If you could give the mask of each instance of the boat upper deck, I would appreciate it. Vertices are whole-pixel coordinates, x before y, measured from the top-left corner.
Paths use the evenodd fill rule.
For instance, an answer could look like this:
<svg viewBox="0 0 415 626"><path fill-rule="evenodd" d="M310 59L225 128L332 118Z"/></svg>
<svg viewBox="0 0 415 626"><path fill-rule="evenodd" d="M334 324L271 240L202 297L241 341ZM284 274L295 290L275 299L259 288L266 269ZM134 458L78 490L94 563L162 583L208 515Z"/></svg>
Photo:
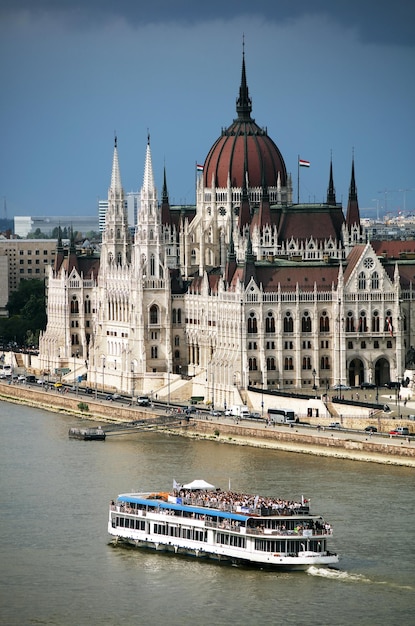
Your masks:
<svg viewBox="0 0 415 626"><path fill-rule="evenodd" d="M226 515L265 517L274 516L281 517L310 515L309 501L303 498L299 501L245 494L231 491L211 490L194 490L178 489L168 493L159 492L149 493L123 494L117 499L121 502L153 506L180 508L191 508L210 509Z"/></svg>

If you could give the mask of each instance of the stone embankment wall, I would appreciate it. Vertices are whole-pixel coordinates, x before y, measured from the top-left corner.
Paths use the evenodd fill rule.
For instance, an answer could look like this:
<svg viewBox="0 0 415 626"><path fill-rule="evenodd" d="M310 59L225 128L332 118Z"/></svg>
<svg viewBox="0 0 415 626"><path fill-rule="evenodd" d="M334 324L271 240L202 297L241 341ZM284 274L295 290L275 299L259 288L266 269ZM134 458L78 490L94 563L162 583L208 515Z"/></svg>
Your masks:
<svg viewBox="0 0 415 626"><path fill-rule="evenodd" d="M334 433L328 437L319 436L315 431L311 434L301 433L294 428L286 431L275 430L271 427L260 431L254 428L244 427L231 424L215 424L214 422L199 420L195 426L196 432L209 436L218 436L222 439L235 437L246 439L259 439L271 442L274 441L289 444L296 444L311 449L324 448L339 449L354 452L360 452L370 454L390 455L415 459L415 441L410 443L405 439L401 439L401 445L389 445L387 439L377 441L368 436L366 440L362 441L342 439L337 438Z"/></svg>
<svg viewBox="0 0 415 626"><path fill-rule="evenodd" d="M26 405L53 411L58 412L73 414L85 419L100 419L113 422L135 420L145 417L150 417L150 415L144 411L140 411L137 407L131 410L127 405L116 402L109 403L98 400L92 395L81 393L77 395L61 393L54 389L47 391L42 388L30 387L25 387L25 385L14 384L10 385L0 382L0 398L14 402L20 402ZM82 403L88 407L88 410L81 410L78 405Z"/></svg>
<svg viewBox="0 0 415 626"><path fill-rule="evenodd" d="M299 431L295 428L259 428L251 427L245 422L236 424L232 421L218 423L211 420L191 419L189 424L182 422L190 432L211 437L218 437L218 432L222 441L226 438L236 438L247 441L277 442L302 446L312 449L327 448L356 452L415 458L415 440L409 441L405 438L400 438L400 445L389 445L389 439L376 439L367 434L364 440L352 439L353 433L349 439L335 437L335 431L325 430L325 436L314 430L309 434L303 429ZM95 396L81 393L77 396L59 392L55 389L47 391L41 388L16 384L11 385L0 381L0 399L46 410L76 415L80 418L113 422L124 422L154 417L151 412L130 407L117 401L112 403L95 400ZM379 430L385 433L399 425L413 427L414 423L404 420L383 419L369 421L375 423ZM361 430L368 424L369 419L343 418L343 427ZM79 409L80 402L89 407L87 411ZM313 419L309 422L318 422Z"/></svg>

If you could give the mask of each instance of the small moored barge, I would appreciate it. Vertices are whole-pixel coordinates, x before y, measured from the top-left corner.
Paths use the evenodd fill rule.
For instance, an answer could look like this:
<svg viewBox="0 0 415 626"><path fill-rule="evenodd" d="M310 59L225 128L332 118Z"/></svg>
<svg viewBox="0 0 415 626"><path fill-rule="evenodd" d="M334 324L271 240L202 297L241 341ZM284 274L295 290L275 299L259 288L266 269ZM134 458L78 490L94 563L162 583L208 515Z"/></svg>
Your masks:
<svg viewBox="0 0 415 626"><path fill-rule="evenodd" d="M86 441L90 441L95 440L103 441L106 439L106 435L105 430L104 432L100 426L95 428L70 428L68 434L70 438L78 439Z"/></svg>
<svg viewBox="0 0 415 626"><path fill-rule="evenodd" d="M295 570L304 570L311 566L329 566L338 563L338 556L328 550L328 542L332 535L332 527L319 515L311 515L309 502L303 498L298 502L220 490L202 481L197 480L182 486L175 484L171 492L126 493L119 495L116 501L111 502L109 512L108 531L115 541L152 549L240 564Z"/></svg>

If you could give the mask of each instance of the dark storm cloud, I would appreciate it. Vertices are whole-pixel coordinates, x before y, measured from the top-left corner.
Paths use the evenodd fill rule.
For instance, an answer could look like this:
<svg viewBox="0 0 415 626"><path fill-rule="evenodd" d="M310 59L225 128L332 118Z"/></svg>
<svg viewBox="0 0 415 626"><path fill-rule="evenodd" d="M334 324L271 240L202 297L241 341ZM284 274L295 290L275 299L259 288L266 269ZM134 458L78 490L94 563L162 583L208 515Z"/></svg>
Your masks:
<svg viewBox="0 0 415 626"><path fill-rule="evenodd" d="M100 22L109 19L119 17L136 24L144 25L150 23L173 22L188 24L217 19L230 19L241 16L261 16L266 20L280 24L307 15L315 16L326 15L339 25L349 28L355 28L361 41L370 43L414 46L415 3L408 0L396 0L392 3L388 0L349 0L345 2L337 2L333 0L298 0L293 1L240 0L236 3L219 0L211 0L207 3L199 3L194 0L155 0L148 2L132 0L0 0L0 16L15 14L21 9L37 15L46 14L60 15L73 23L83 23Z"/></svg>

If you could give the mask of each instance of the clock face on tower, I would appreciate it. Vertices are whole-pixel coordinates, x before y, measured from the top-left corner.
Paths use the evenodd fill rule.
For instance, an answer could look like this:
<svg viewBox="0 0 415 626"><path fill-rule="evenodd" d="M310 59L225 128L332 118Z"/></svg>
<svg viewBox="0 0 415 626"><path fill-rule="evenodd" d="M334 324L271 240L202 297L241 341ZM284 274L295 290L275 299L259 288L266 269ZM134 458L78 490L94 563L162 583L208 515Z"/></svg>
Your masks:
<svg viewBox="0 0 415 626"><path fill-rule="evenodd" d="M374 265L374 261L373 258L369 257L365 259L364 259L363 263L364 267L368 269L372 269Z"/></svg>

